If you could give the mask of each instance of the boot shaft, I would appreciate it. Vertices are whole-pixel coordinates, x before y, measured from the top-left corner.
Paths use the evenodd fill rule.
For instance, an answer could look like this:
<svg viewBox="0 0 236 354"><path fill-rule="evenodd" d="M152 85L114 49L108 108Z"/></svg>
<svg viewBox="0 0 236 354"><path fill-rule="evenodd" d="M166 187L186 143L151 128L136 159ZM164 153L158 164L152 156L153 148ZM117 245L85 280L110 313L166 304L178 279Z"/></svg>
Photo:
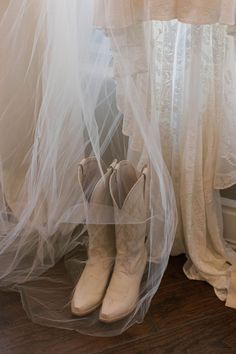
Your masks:
<svg viewBox="0 0 236 354"><path fill-rule="evenodd" d="M146 252L145 241L147 233L147 218L146 183L146 169L144 169L140 175L128 161L122 161L115 169L110 180L110 191L113 202L116 228L116 240L117 258L116 262L127 272L134 273L139 267L140 262L142 262L143 256Z"/></svg>
<svg viewBox="0 0 236 354"><path fill-rule="evenodd" d="M82 190L85 208L87 228L89 237L88 254L89 262L97 262L98 259L103 262L105 260L110 262L114 262L115 252L115 240L114 217L113 202L109 190L109 181L116 162L114 161L112 165L107 169L105 165L101 160L100 165L96 159L97 158L92 157L82 161L79 167L78 173L79 181Z"/></svg>

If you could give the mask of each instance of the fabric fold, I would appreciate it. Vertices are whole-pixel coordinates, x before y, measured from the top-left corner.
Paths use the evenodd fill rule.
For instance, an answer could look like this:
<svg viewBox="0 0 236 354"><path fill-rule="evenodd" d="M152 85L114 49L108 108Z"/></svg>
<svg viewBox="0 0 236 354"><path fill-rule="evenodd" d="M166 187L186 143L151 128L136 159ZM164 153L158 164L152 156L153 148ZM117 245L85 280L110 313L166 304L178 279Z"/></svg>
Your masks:
<svg viewBox="0 0 236 354"><path fill-rule="evenodd" d="M166 21L176 19L182 22L193 24L213 24L218 23L230 25L234 25L236 22L236 0L176 0L96 0L95 22L98 27L107 28L122 28L130 26L140 21L157 20Z"/></svg>

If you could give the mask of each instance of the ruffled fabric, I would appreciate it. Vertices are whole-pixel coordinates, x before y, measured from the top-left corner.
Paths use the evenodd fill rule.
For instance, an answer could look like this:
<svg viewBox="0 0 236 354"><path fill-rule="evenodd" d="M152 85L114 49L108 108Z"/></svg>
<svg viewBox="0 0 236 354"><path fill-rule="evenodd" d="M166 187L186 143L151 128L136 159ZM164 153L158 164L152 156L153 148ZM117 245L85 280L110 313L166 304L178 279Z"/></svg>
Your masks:
<svg viewBox="0 0 236 354"><path fill-rule="evenodd" d="M177 19L182 22L193 24L213 24L218 23L230 25L234 25L236 22L236 0L154 0L96 0L95 24L99 27L106 28L121 28L129 26L140 21L155 20L167 21L168 20Z"/></svg>

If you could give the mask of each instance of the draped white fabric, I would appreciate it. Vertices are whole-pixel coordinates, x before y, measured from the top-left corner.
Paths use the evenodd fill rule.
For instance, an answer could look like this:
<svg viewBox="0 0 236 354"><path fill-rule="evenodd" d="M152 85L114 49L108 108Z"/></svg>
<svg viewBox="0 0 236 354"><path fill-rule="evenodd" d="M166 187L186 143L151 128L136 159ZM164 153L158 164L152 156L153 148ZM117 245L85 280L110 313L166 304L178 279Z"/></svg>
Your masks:
<svg viewBox="0 0 236 354"><path fill-rule="evenodd" d="M236 307L236 294L232 294L231 286L235 281L234 263L236 254L226 245L223 237L222 214L219 191L236 183L236 149L234 137L236 133L235 74L236 61L235 50L235 38L228 35L226 27L217 25L205 26L186 25L174 23L163 24L154 23L156 36L153 40L153 48L156 58L156 75L157 112L159 119L165 159L171 172L176 189L180 218L179 228L172 254L186 253L189 259L185 267L185 272L189 278L207 281L214 286L218 296L225 301L229 295L231 300L226 303L230 306ZM108 2L98 0L97 23L105 28L123 28L123 32L130 32L129 28L136 26L136 42L126 46L127 56L126 68L130 64L130 75L137 69L139 86L142 91L148 109L148 85L144 71L146 64L142 54L145 44L142 37L138 34L139 27L136 23L150 19L166 20L176 18L183 22L203 24L220 22L233 25L235 20L235 2L213 1L187 1L146 1ZM142 143L134 126L131 110L120 93L118 99L120 109L125 114L123 132L131 137L134 148L141 149ZM110 14L103 18L102 14Z"/></svg>
<svg viewBox="0 0 236 354"><path fill-rule="evenodd" d="M231 281L235 281L234 265L236 260L236 253L224 242L223 233L221 204L219 189L227 188L236 183L236 146L234 137L236 133L236 104L235 100L236 90L235 84L236 72L236 38L228 35L225 27L220 25L206 26L192 26L173 22L164 24L154 24L156 35L154 41L157 79L156 83L157 103L157 110L159 115L164 156L170 170L175 187L178 202L180 219L179 228L172 254L184 253L188 254L188 261L184 268L186 275L191 279L208 281L214 288L221 299L227 300L229 292L231 300L226 303L230 306L235 307L236 293L232 295L230 285Z"/></svg>
<svg viewBox="0 0 236 354"><path fill-rule="evenodd" d="M235 24L235 1L190 1L169 1L33 0L4 0L0 5L0 78L0 256L0 288L19 291L27 314L36 323L75 330L92 335L118 335L135 323L143 320L152 298L157 291L168 262L171 249L174 255L185 251L189 259L185 267L188 278L208 281L216 290L218 296L230 306L236 307L233 289L235 254L224 242L219 194L218 190L236 183L235 108L235 37L227 34L227 26L215 23ZM100 168L100 178L104 177L101 158L109 165L114 159L128 159L140 174L144 166L148 167L145 192L148 205L142 206L136 200L137 211L145 207L143 216L137 220L135 208L131 208L123 214L123 223L132 226L145 225L148 260L136 306L132 313L121 321L110 325L100 324L98 311L77 319L71 314L70 305L74 287L86 262L85 250L89 242L86 232L86 224L114 225L113 208L103 203L94 205L90 213L77 179L78 166L83 157L94 156ZM174 18L199 25L184 24L177 21L159 22L145 21L150 19L167 20ZM173 249L176 230L176 199L179 213L179 228ZM87 187L89 194L93 181L93 177ZM123 182L125 188L130 189L129 183Z"/></svg>
<svg viewBox="0 0 236 354"><path fill-rule="evenodd" d="M168 262L174 239L177 218L174 192L171 179L162 157L158 122L155 115L154 75L152 70L153 58L150 43L153 31L150 24L139 29L145 48L142 57L147 65L144 69L150 94L148 109L135 75L131 76L126 64L127 58L123 40L127 43L138 36L135 28L128 33L109 32L110 39L94 26L94 0L6 0L0 4L1 11L0 28L1 55L0 62L0 176L1 180L0 211L0 288L18 291L28 316L35 322L45 325L77 330L82 333L100 336L118 335L135 323L143 321L153 296L157 291ZM86 251L90 244L90 238L87 234L87 225L94 225L100 230L108 226L124 226L130 230L122 248L126 250L123 272L125 276L138 244L137 235L143 229L141 237L148 259L139 291L129 313L122 320L106 325L99 320L100 307L87 315L75 317L71 311L71 302L75 286L80 278L86 262ZM117 197L122 198L122 193L128 193L127 207L120 210L120 217L115 219L113 206L104 202L110 195L104 196L100 202L94 203L89 199L97 178L103 183L106 171L102 159L108 166L115 160L127 159L126 165L132 164L125 179L122 174L116 182L120 191ZM116 81L125 92L126 101L132 113L132 119L142 143L142 151L136 151L121 130L123 118L116 106ZM91 177L83 187L78 182L78 167L83 157L93 157L97 162L97 173L90 172ZM142 178L146 186L135 193L131 181L137 181L144 168L148 171ZM121 299L127 295L121 286L116 290ZM117 64L114 72L112 52ZM145 202L136 199L141 195ZM138 259L136 266L142 262Z"/></svg>
<svg viewBox="0 0 236 354"><path fill-rule="evenodd" d="M235 94L236 62L235 37L228 34L227 26L217 24L204 26L184 24L173 22L153 22L152 54L155 58L154 68L155 76L155 94L156 114L160 128L163 153L175 187L179 213L179 226L172 254L186 253L188 260L184 268L186 275L191 279L208 281L214 288L220 299L227 300L227 306L236 307L236 294L234 293L236 253L226 243L223 236L222 214L219 190L229 187L236 183L236 110ZM143 54L146 45L138 23L118 31L117 37L123 44L126 60L126 66L132 75L137 72L136 80L147 111L150 110L150 86L145 69L148 65ZM133 149L142 150L142 140L139 129L134 125L131 106L125 101L125 90L122 84L122 80L118 80L118 106L124 114L123 132L129 136ZM128 43L124 41L125 33L133 33L133 27L137 36ZM114 63L119 68L119 60Z"/></svg>

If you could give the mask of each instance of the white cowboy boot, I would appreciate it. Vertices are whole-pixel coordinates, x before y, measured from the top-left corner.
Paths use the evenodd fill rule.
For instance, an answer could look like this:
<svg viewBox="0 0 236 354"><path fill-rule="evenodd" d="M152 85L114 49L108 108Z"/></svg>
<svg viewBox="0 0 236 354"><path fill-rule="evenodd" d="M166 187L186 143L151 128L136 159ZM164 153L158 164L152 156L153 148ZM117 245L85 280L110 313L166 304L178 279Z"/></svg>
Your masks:
<svg viewBox="0 0 236 354"><path fill-rule="evenodd" d="M114 264L115 256L115 232L114 225L100 224L99 213L104 211L104 209L112 214L110 217L114 217L112 200L109 191L109 180L113 170L112 164L107 170L102 162L102 168L105 175L101 177L102 174L95 158L89 158L82 161L79 167L79 180L87 208L87 214L90 219L94 220L94 224L90 224L90 220L87 226L89 238L88 255L88 260L74 292L71 307L72 313L78 316L83 316L91 312L101 305L106 289L109 278ZM101 218L104 215L100 214ZM115 167L116 162L113 163Z"/></svg>
<svg viewBox="0 0 236 354"><path fill-rule="evenodd" d="M116 228L116 249L117 253L115 265L111 281L107 290L100 313L100 321L109 323L117 321L125 317L135 309L139 298L141 281L143 276L147 261L147 251L145 241L147 230L147 206L145 188L146 190L146 177L147 169L145 168L139 177L136 171L132 165L127 161L123 161L118 164L113 173L110 180L110 192L113 200Z"/></svg>

